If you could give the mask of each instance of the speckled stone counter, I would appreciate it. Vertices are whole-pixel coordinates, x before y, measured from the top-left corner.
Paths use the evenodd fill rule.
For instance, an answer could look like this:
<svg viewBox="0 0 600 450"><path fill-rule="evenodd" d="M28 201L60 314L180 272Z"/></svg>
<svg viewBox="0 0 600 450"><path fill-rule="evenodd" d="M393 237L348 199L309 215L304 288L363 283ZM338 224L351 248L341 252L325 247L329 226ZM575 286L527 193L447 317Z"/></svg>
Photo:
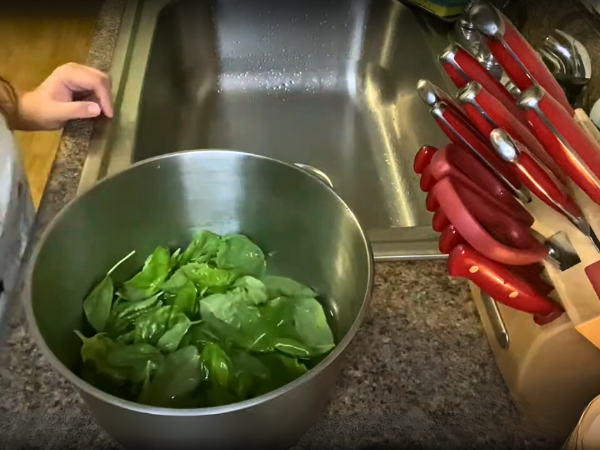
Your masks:
<svg viewBox="0 0 600 450"><path fill-rule="evenodd" d="M548 442L526 424L516 410L494 361L465 282L451 279L446 275L444 262L377 263L372 304L364 324L350 347L347 366L329 408L297 445L297 449L352 448L557 448L561 442ZM0 351L0 449L40 448L119 448L99 427L74 389L54 372L29 337L19 303L14 303L10 309L11 316L6 343ZM66 131L37 217L36 238L51 219L75 194L91 132L90 123L72 123ZM103 69L108 68L124 4L124 0L107 0L104 5L88 63Z"/></svg>
<svg viewBox="0 0 600 450"><path fill-rule="evenodd" d="M545 448L550 443L536 439L536 434L522 424L493 360L465 283L451 279L446 275L443 261L377 264L376 284L369 314L351 347L348 364L332 402L326 413L298 444L297 449L320 448L405 448L409 446L431 448ZM7 448L64 448L105 448L115 445L95 423L76 392L53 372L30 339L21 320L14 320L9 342L7 366L1 371L0 442Z"/></svg>

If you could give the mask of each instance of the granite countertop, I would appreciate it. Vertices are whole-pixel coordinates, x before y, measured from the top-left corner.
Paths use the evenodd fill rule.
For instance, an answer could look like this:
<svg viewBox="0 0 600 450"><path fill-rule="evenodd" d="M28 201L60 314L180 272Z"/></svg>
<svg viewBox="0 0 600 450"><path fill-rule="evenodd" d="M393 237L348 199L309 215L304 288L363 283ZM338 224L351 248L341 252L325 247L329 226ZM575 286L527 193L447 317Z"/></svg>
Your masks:
<svg viewBox="0 0 600 450"><path fill-rule="evenodd" d="M496 365L465 282L448 278L443 261L376 263L375 289L367 319L350 347L349 360L330 407L297 445L297 449L312 448L538 448L557 447L560 443L546 441L527 425L516 410ZM19 303L14 301L9 310L11 316L7 343L0 351L0 448L119 448L97 425L75 390L51 368L30 338ZM91 132L91 123L75 121L66 129L36 221L34 242L50 219L75 195ZM102 69L108 69L125 0L105 0L88 62Z"/></svg>

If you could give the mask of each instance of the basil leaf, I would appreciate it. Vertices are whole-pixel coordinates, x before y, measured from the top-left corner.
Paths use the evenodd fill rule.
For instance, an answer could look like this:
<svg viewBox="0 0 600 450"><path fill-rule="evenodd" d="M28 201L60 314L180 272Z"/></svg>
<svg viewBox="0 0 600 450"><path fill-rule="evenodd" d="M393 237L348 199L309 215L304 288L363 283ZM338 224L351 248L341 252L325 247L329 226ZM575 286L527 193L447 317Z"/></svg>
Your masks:
<svg viewBox="0 0 600 450"><path fill-rule="evenodd" d="M277 389L293 381L306 373L307 369L305 365L295 358L276 353L258 355L257 357L268 369L270 373L269 379L261 385L261 394Z"/></svg>
<svg viewBox="0 0 600 450"><path fill-rule="evenodd" d="M215 261L218 268L232 271L237 276L249 275L258 278L263 276L265 268L265 258L261 249L246 237L242 235L230 235L232 236L223 237L219 245Z"/></svg>
<svg viewBox="0 0 600 450"><path fill-rule="evenodd" d="M84 312L90 324L99 333L91 338L82 337L82 377L108 393L150 405L179 408L223 405L254 397L278 388L299 377L325 357L334 346L333 334L313 290L291 279L277 276L264 276L265 258L260 248L243 235L232 235L222 238L210 231L198 234L182 254L179 249L171 255L166 248L159 247L147 258L141 271L121 286L114 301L115 289L110 274L134 253L122 259L90 293L84 301Z"/></svg>
<svg viewBox="0 0 600 450"><path fill-rule="evenodd" d="M169 328L159 339L157 343L157 348L166 353L172 353L178 348L182 339L189 329L192 323L184 313L177 313L170 318L168 326Z"/></svg>
<svg viewBox="0 0 600 450"><path fill-rule="evenodd" d="M227 388L232 370L232 364L230 358L220 346L216 343L210 343L206 344L201 354L201 359L207 371L207 379L213 384L219 385L222 387Z"/></svg>
<svg viewBox="0 0 600 450"><path fill-rule="evenodd" d="M196 287L193 282L189 280L183 271L180 268L171 278L161 285L162 290L173 295L166 302L177 307L189 317L194 317L197 311L197 302L198 292Z"/></svg>
<svg viewBox="0 0 600 450"><path fill-rule="evenodd" d="M208 342L217 342L220 340L218 336L212 331L211 331L209 326L207 326L206 322L191 325L188 331L182 339L180 344L182 347L192 345L196 346L200 352Z"/></svg>
<svg viewBox="0 0 600 450"><path fill-rule="evenodd" d="M240 400L244 400L263 394L261 387L271 378L271 373L267 366L258 358L245 351L234 350L231 354L231 360L233 369L232 378L232 389Z"/></svg>
<svg viewBox="0 0 600 450"><path fill-rule="evenodd" d="M88 322L97 332L103 332L110 316L113 299L114 289L113 283L110 276L106 276L90 293L83 303L83 309Z"/></svg>
<svg viewBox="0 0 600 450"><path fill-rule="evenodd" d="M164 357L157 348L145 343L113 347L107 354L106 362L113 370L118 371L129 381L133 383L143 383L146 376L146 370L153 372L164 362Z"/></svg>
<svg viewBox="0 0 600 450"><path fill-rule="evenodd" d="M81 356L84 363L92 366L98 374L109 379L116 384L121 385L128 382L135 383L142 383L145 375L144 371L148 362L151 362L151 369L157 368L164 358L157 349L145 344L128 346L117 343L103 333L97 334L91 338L87 338L77 332L83 342L81 350Z"/></svg>
<svg viewBox="0 0 600 450"><path fill-rule="evenodd" d="M299 298L294 300L295 304L294 322L296 331L301 341L306 345L312 349L311 356L317 356L329 352L335 345L334 336L329 326L322 306L315 298Z"/></svg>
<svg viewBox="0 0 600 450"><path fill-rule="evenodd" d="M138 394L138 398L147 398L149 394L150 385L152 373L151 366L151 364L152 363L148 362L145 369L144 380L140 393Z"/></svg>
<svg viewBox="0 0 600 450"><path fill-rule="evenodd" d="M185 285L189 280L185 273L179 268L173 275L161 284L160 289L166 292L171 293L175 293Z"/></svg>
<svg viewBox="0 0 600 450"><path fill-rule="evenodd" d="M180 263L182 258L181 250L180 248L171 254L170 259L170 268L173 269L177 267Z"/></svg>
<svg viewBox="0 0 600 450"><path fill-rule="evenodd" d="M289 278L278 276L265 276L262 281L266 287L268 293L268 297L270 300L278 297L301 298L315 298L316 294L312 289Z"/></svg>
<svg viewBox="0 0 600 450"><path fill-rule="evenodd" d="M83 364L81 371L81 377L86 381L94 386L102 389L106 392L116 395L120 395L127 380L125 376L119 371L114 370L106 363L108 353L118 345L113 341L104 333L100 333L90 338L83 336L79 331L75 330L75 332L82 341L82 345L80 353Z"/></svg>
<svg viewBox="0 0 600 450"><path fill-rule="evenodd" d="M123 334L118 335L115 340L119 343L124 344L130 344L134 343L135 331L136 330L132 330Z"/></svg>
<svg viewBox="0 0 600 450"><path fill-rule="evenodd" d="M246 302L253 305L259 305L265 303L267 300L267 289L262 281L250 276L243 276L234 282L235 292L239 293L242 299Z"/></svg>
<svg viewBox="0 0 600 450"><path fill-rule="evenodd" d="M307 358L318 356L331 350L335 345L332 332L328 324L322 307L316 299L300 299L278 298L268 302L260 311L268 325L265 332L269 347L290 355Z"/></svg>
<svg viewBox="0 0 600 450"><path fill-rule="evenodd" d="M137 319L135 325L134 343L148 343L155 345L168 328L171 318L179 312L178 307L167 305L142 316Z"/></svg>
<svg viewBox="0 0 600 450"><path fill-rule="evenodd" d="M201 354L201 359L207 372L207 380L209 384L209 388L206 394L206 402L208 406L218 406L233 403L239 400L229 391L229 384L233 374L232 364L231 360L225 351L216 343L207 343Z"/></svg>
<svg viewBox="0 0 600 450"><path fill-rule="evenodd" d="M161 293L140 302L118 301L113 306L106 328L107 333L113 338L122 334L130 332L134 328L136 320L140 317L156 310L163 305L159 300Z"/></svg>
<svg viewBox="0 0 600 450"><path fill-rule="evenodd" d="M200 300L200 311L203 319L211 313L216 318L230 325L234 328L240 330L243 326L247 326L252 323L256 323L260 321L260 311L256 307L245 302L243 298L239 293L234 292L230 292L225 294L214 294Z"/></svg>
<svg viewBox="0 0 600 450"><path fill-rule="evenodd" d="M137 400L141 403L154 406L165 407L188 407L193 404L192 395L204 380L206 375L197 349L193 346L186 346L169 355L160 367L151 381L143 389Z"/></svg>
<svg viewBox="0 0 600 450"><path fill-rule="evenodd" d="M200 289L213 288L226 288L232 283L235 277L232 273L226 270L211 267L205 263L189 263L181 268L180 271Z"/></svg>
<svg viewBox="0 0 600 450"><path fill-rule="evenodd" d="M119 291L119 295L123 298L130 301L139 301L150 297L158 292L159 288L169 274L171 267L170 253L168 249L159 246L155 250L147 259L142 270L131 279L125 282Z"/></svg>
<svg viewBox="0 0 600 450"><path fill-rule="evenodd" d="M181 256L179 263L180 267L191 262L195 262L200 263L209 261L216 255L221 237L209 231L205 230L197 234Z"/></svg>

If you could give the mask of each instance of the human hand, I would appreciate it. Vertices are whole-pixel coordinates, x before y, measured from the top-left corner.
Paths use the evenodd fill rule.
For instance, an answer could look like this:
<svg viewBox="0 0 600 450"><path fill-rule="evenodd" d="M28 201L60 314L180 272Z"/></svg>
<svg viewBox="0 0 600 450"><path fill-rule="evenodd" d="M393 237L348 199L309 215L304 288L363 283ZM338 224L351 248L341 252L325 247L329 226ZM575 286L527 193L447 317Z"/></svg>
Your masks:
<svg viewBox="0 0 600 450"><path fill-rule="evenodd" d="M41 84L35 90L22 94L19 99L18 108L18 117L15 128L32 131L41 130L53 130L62 128L67 121L74 119L82 119L98 117L102 113L108 117L113 117L113 111L110 96L110 77L102 71L93 68L75 63L68 63L59 67Z"/></svg>

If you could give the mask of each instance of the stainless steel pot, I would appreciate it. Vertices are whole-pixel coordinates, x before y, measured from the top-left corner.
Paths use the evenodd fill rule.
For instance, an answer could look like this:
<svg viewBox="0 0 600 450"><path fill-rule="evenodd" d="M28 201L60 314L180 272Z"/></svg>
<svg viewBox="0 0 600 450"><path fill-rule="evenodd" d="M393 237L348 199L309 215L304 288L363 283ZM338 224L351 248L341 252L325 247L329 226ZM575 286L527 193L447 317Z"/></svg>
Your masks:
<svg viewBox="0 0 600 450"><path fill-rule="evenodd" d="M290 445L308 429L329 401L342 366L342 357L362 320L370 296L373 266L370 246L355 216L335 192L316 173L272 159L238 152L205 150L172 154L145 161L101 182L69 204L48 227L31 261L25 298L27 314L32 334L53 367L78 388L100 425L118 441L128 447L155 448L193 447L198 448L267 448ZM277 273L287 275L314 288L323 295L325 308L330 312L339 344L330 355L304 376L278 390L251 400L222 407L184 410L150 407L123 400L98 390L78 377L80 341L72 331L82 326L82 299L113 263L135 249L136 255L123 279L131 275L156 245L185 246L194 230L206 228L219 233L240 232L246 234L268 253L273 252L268 265Z"/></svg>

